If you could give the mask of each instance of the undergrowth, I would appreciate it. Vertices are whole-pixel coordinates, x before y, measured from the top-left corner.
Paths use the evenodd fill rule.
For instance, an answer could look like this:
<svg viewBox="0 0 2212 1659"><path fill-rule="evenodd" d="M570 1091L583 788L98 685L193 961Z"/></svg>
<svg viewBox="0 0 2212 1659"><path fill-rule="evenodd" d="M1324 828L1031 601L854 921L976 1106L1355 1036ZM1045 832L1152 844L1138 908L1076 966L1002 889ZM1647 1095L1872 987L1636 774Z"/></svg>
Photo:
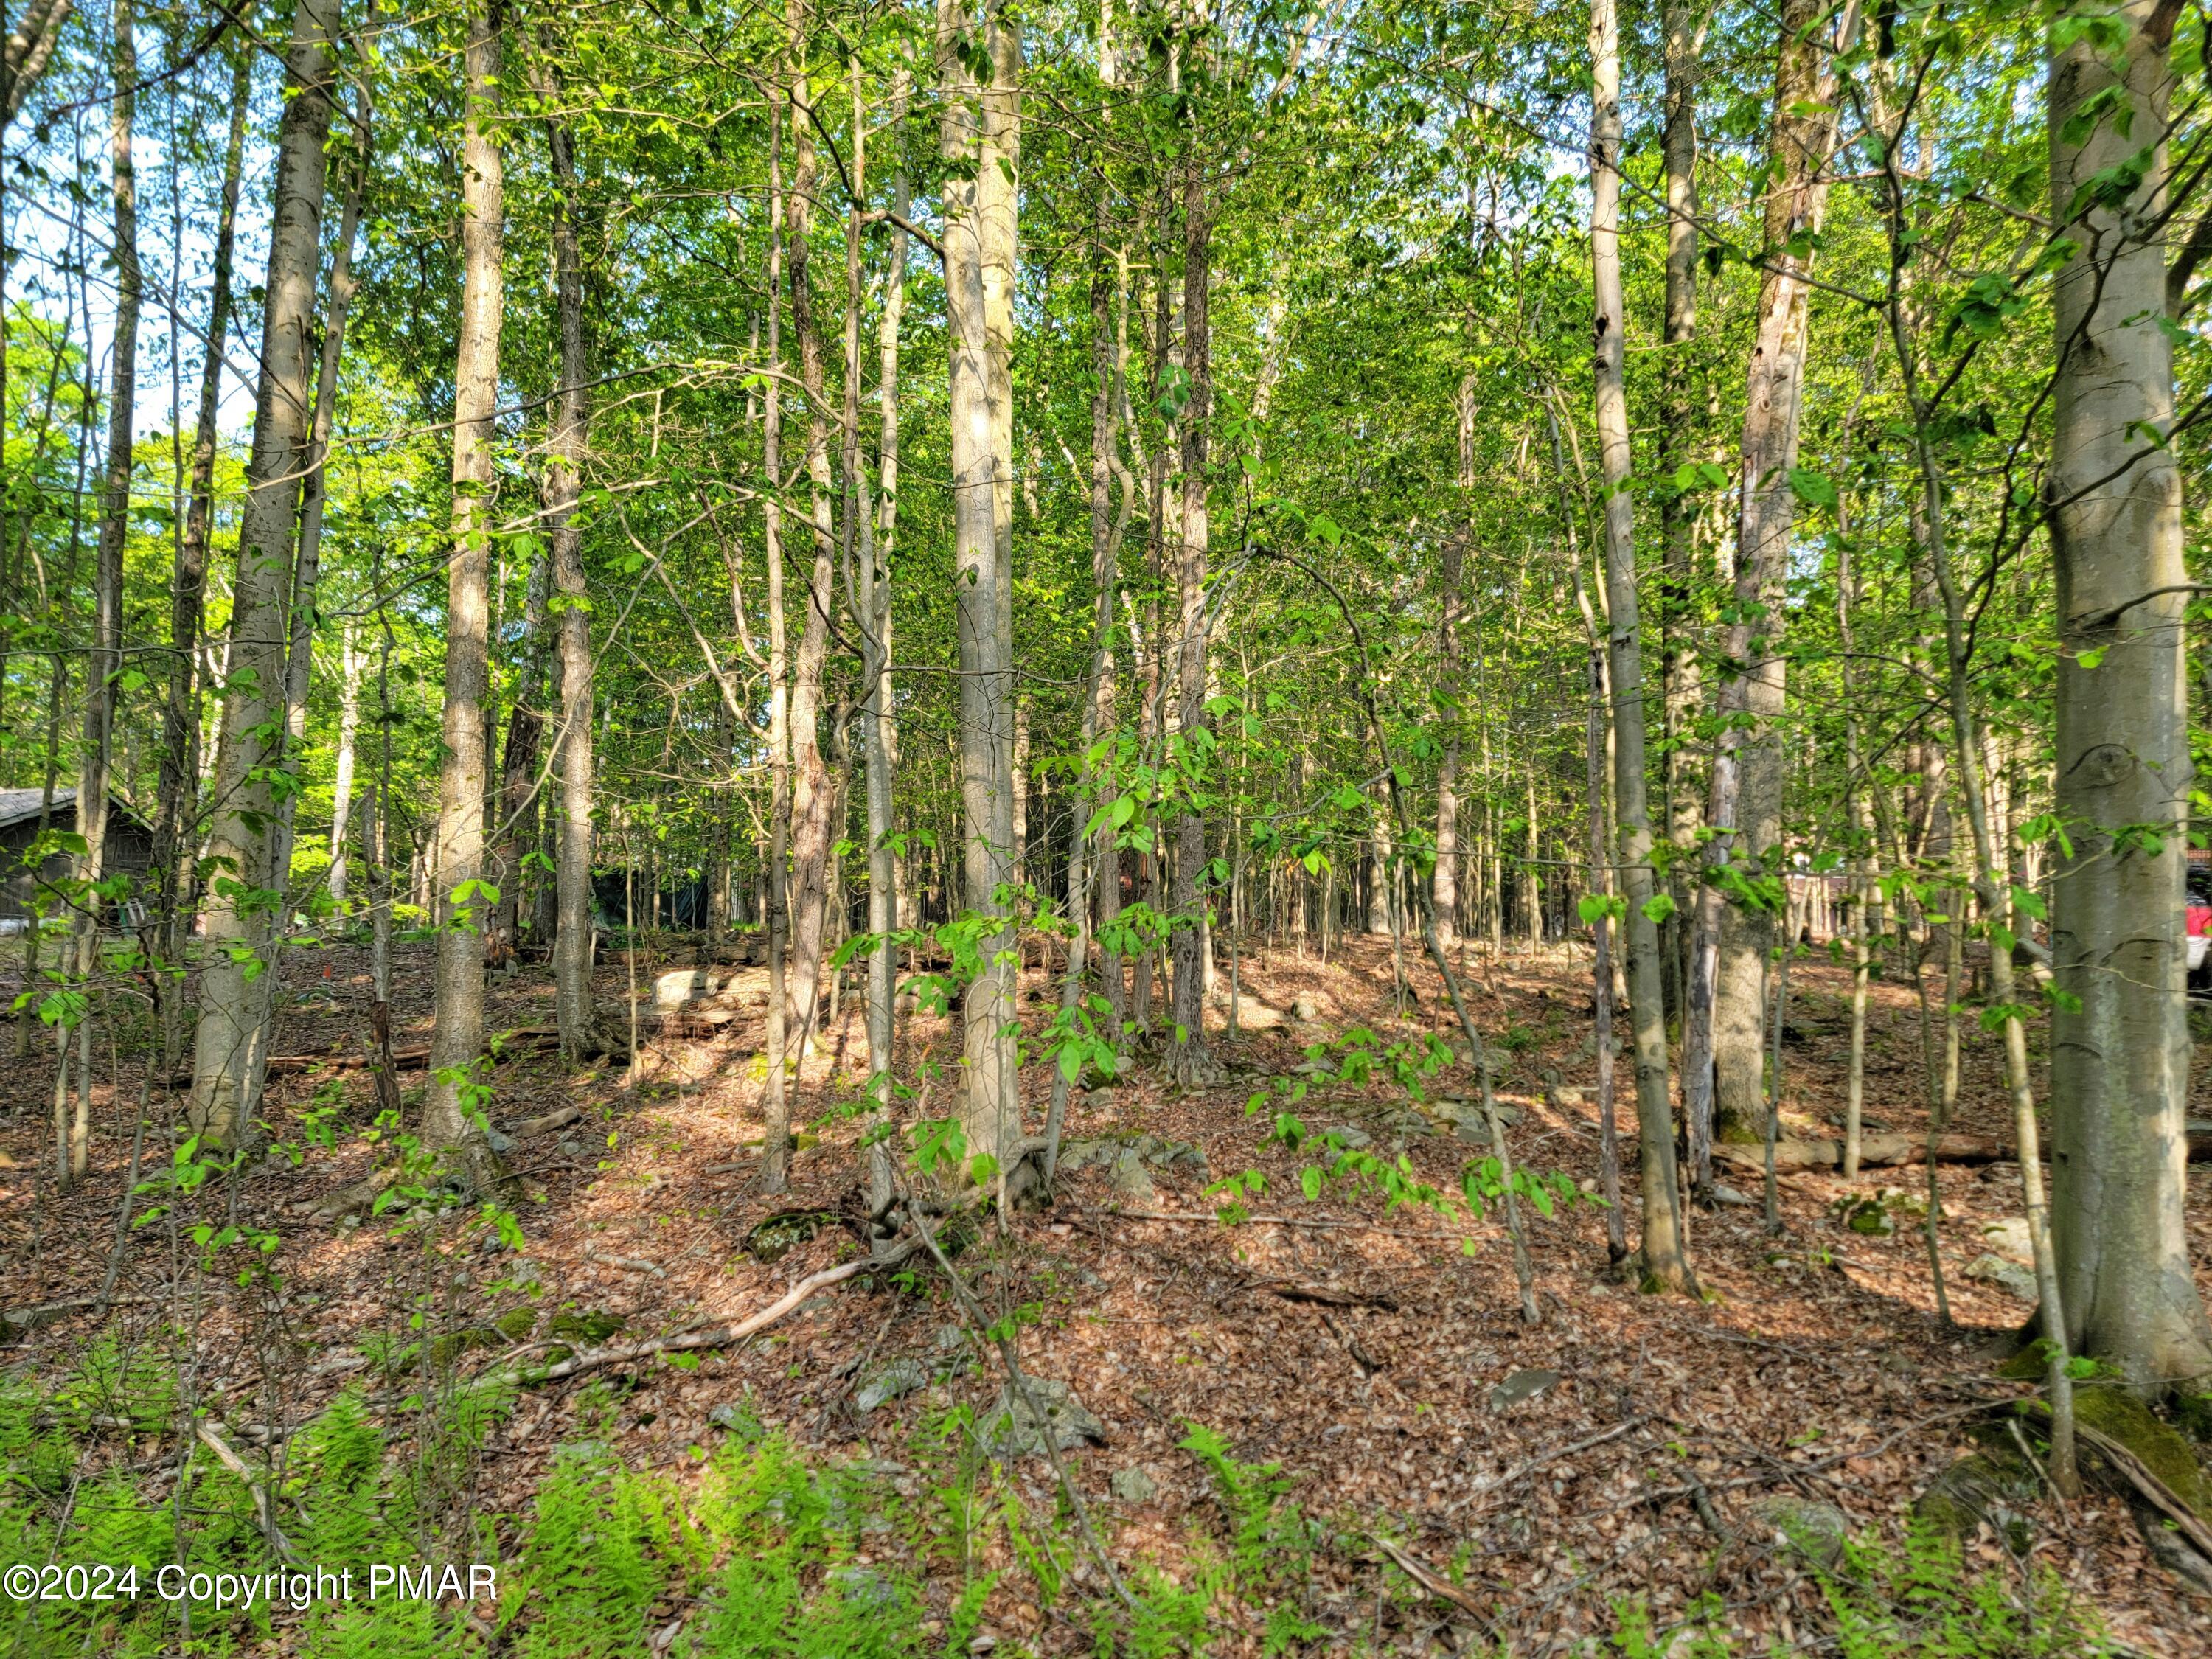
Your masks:
<svg viewBox="0 0 2212 1659"><path fill-rule="evenodd" d="M1434 1627L1439 1603L1375 1553L1371 1537L1304 1515L1279 1464L1243 1462L1216 1431L1193 1423L1180 1446L1211 1478L1217 1511L1192 1527L1175 1559L1121 1563L1117 1590L1083 1565L1085 1545L1066 1514L1034 1512L977 1445L970 1414L958 1407L934 1417L896 1462L816 1461L742 1412L678 1471L635 1471L590 1431L557 1449L524 1513L441 1521L434 1457L477 1453L512 1399L467 1394L391 1428L362 1394L344 1393L296 1434L277 1463L273 1518L286 1553L280 1559L246 1483L198 1446L179 1470L170 1431L177 1397L157 1368L102 1344L60 1385L0 1381L0 1566L98 1565L137 1571L136 1598L28 1600L0 1601L5 1652L20 1655L304 1655L314 1659L428 1659L493 1651L525 1659L906 1659L968 1654L990 1603L1045 1609L1061 1632L1088 1630L1097 1659L1156 1659L1254 1650L1267 1656L1402 1652L1411 1631ZM2092 1621L2052 1580L1966 1575L1954 1551L1921 1538L1899 1549L1855 1544L1821 1580L1831 1621L1819 1645L1847 1659L2045 1659L2107 1651ZM1638 1604L1616 1607L1613 1632L1577 1650L1592 1659L1752 1659L1782 1649L1731 1639L1716 1601L1662 1627ZM156 1573L261 1575L286 1562L351 1577L352 1595L241 1607L161 1594ZM497 1565L497 1603L368 1596L373 1567ZM1323 1594L1322 1558L1360 1563L1361 1595ZM1030 1651L1000 1628L998 1655ZM1012 1566L984 1571L994 1540Z"/></svg>

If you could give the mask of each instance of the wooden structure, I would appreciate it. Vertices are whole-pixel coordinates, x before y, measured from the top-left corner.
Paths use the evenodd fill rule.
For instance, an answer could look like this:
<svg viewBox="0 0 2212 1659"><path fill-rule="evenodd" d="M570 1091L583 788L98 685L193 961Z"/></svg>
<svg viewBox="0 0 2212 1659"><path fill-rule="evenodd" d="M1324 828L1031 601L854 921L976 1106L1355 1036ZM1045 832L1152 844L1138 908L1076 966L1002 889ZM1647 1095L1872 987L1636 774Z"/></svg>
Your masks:
<svg viewBox="0 0 2212 1659"><path fill-rule="evenodd" d="M26 860L40 834L44 792L39 788L0 790L0 920L23 920L34 914L38 879L56 882L70 878L76 860L66 852L50 852L33 872ZM110 873L123 872L141 882L152 866L153 836L150 826L119 799L109 795L106 867ZM46 820L48 829L78 831L76 789L56 788ZM125 901L126 915L137 901Z"/></svg>

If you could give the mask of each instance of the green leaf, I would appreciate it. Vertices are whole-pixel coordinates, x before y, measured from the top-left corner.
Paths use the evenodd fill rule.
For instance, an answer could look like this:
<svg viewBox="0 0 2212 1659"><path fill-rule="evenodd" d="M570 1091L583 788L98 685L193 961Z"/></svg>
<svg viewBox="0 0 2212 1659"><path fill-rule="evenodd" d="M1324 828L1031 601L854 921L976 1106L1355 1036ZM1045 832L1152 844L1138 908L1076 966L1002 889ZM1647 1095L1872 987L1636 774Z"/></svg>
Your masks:
<svg viewBox="0 0 2212 1659"><path fill-rule="evenodd" d="M1801 466L1790 469L1788 476L1792 490L1800 499L1810 505L1832 509L1838 506L1839 498L1834 484L1825 474Z"/></svg>
<svg viewBox="0 0 2212 1659"><path fill-rule="evenodd" d="M1641 908L1641 913L1645 920L1655 924L1662 924L1676 913L1675 902L1670 895L1661 893L1646 901Z"/></svg>

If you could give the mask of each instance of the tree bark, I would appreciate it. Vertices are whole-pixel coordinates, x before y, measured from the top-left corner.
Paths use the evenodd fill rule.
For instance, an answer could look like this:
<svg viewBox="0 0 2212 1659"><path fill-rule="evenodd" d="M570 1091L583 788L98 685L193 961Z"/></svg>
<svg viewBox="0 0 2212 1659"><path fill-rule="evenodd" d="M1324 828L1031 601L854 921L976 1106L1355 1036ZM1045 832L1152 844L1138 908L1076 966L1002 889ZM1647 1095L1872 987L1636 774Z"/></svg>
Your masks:
<svg viewBox="0 0 2212 1659"><path fill-rule="evenodd" d="M806 46L812 19L808 0L791 0L786 24L798 54L790 84L793 171L787 205L787 258L793 325L799 343L801 380L807 408L806 465L811 487L812 557L797 653L793 661L790 724L793 774L790 903L791 953L787 1021L802 1067L816 1034L828 912L836 791L822 753L820 731L836 565L823 343L811 276L811 237L820 167L818 153L806 106L813 100Z"/></svg>
<svg viewBox="0 0 2212 1659"><path fill-rule="evenodd" d="M243 45L234 52L230 111L185 514L176 550L171 597L170 653L155 830L154 875L161 884L159 911L164 921L165 951L173 960L179 956L193 905L190 854L195 824L201 738L199 686L195 667L202 640L224 349L234 306L232 283L245 132L251 97L254 52Z"/></svg>
<svg viewBox="0 0 2212 1659"><path fill-rule="evenodd" d="M92 651L88 659L82 753L76 803L78 831L84 840L78 875L96 889L106 875L110 771L118 684L123 661L124 546L129 526L138 328L143 286L137 246L133 131L138 72L135 46L135 0L116 0L112 10L110 130L116 293L107 440L95 556ZM64 1187L84 1176L89 1159L89 1014L80 1030L82 1049L76 1110L62 1170ZM88 993L100 960L102 902L95 890L84 896L78 927L76 971L82 989Z"/></svg>
<svg viewBox="0 0 2212 1659"><path fill-rule="evenodd" d="M2089 33L2053 48L2050 84L2053 217L2081 249L2057 273L2053 296L2057 355L2049 500L2061 642L2057 688L2056 803L2072 843L2053 880L2052 948L2058 984L2079 1002L2057 1010L2052 1036L2054 1237L2070 1348L2110 1363L2145 1391L2212 1374L2212 1329L2193 1280L2185 1220L2185 1116L2191 1054L2184 996L2183 869L2191 779L2186 677L2181 485L2172 450L2138 434L2168 431L2174 412L2171 342L2142 319L2164 314L2166 172L2163 146L2124 206L2076 202L2087 185L2166 131L2171 11L2150 0L2131 0L2118 10L2131 33L2113 54ZM2079 143L2067 137L2067 124L2099 98L2117 100Z"/></svg>
<svg viewBox="0 0 2212 1659"><path fill-rule="evenodd" d="M1811 242L1823 224L1836 134L1835 82L1821 0L1785 0L1782 18L1764 225L1765 272L1758 302L1742 439L1735 609L1725 646L1729 667L1716 706L1724 730L1709 788L1708 823L1721 834L1711 843L1712 861L1731 864L1749 881L1770 874L1765 861L1778 854L1784 768L1778 724L1786 693L1784 578L1796 502L1790 473L1796 465L1807 345ZM1723 900L1711 886L1699 895L1690 1018L1709 1021L1712 1071L1711 1120L1694 1111L1690 1130L1693 1174L1701 1192L1710 1182L1709 1138L1755 1138L1763 1113L1767 963L1775 927L1767 909ZM1834 22L1840 40L1856 31L1856 6L1848 4ZM1710 971L1711 1010L1706 1014L1696 978ZM1685 1092L1703 1104L1703 1077L1691 1075Z"/></svg>
<svg viewBox="0 0 2212 1659"><path fill-rule="evenodd" d="M1662 992L1646 766L1646 701L1634 555L1632 501L1626 488L1632 466L1625 391L1625 319L1618 227L1621 132L1619 22L1615 0L1593 0L1591 30L1594 90L1591 145L1595 399L1605 489L1603 526L1619 864L1623 896L1641 1164L1642 1267L1646 1285L1667 1290L1695 1291L1680 1212L1668 1073L1668 1060Z"/></svg>
<svg viewBox="0 0 2212 1659"><path fill-rule="evenodd" d="M943 204L957 621L959 657L964 908L986 923L963 1003L967 1090L960 1116L970 1154L997 1158L1019 1136L1019 1102L1016 1092L1012 912L1005 893L1012 874L1013 670L1011 635L1011 432L1007 394L1016 237L1013 170L1018 155L1020 40L1018 26L995 4L984 19L984 42L993 70L991 85L979 86L963 53L968 15L953 0L939 0L936 52L945 109L940 123L940 150L969 176L946 179Z"/></svg>
<svg viewBox="0 0 2212 1659"><path fill-rule="evenodd" d="M344 629L341 647L340 722L334 772L332 812L330 836L331 862L326 883L332 903L342 911L348 898L350 857L347 839L351 821L357 750L361 684L366 659L356 649L353 626L349 622Z"/></svg>
<svg viewBox="0 0 2212 1659"><path fill-rule="evenodd" d="M1697 710L1699 693L1696 656L1686 638L1698 511L1694 496L1670 490L1675 472L1692 460L1697 425L1693 353L1697 326L1698 231L1697 95L1702 47L1710 12L1686 0L1666 0L1662 21L1665 82L1662 144L1668 217L1665 271L1662 425L1658 456L1663 572L1659 591L1660 673L1663 735L1662 834L1672 847L1686 853L1693 848L1698 817L1685 738ZM1666 884L1675 908L1661 926L1663 985L1670 1011L1681 1006L1681 936L1691 909L1689 884L1674 872Z"/></svg>
<svg viewBox="0 0 2212 1659"><path fill-rule="evenodd" d="M265 1051L265 960L270 918L270 856L276 816L269 777L279 754L283 673L283 613L301 489L309 446L310 349L326 178L325 148L331 120L330 0L298 0L286 63L288 93L280 127L254 432L239 554L207 857L211 874L190 1117L193 1131L220 1147L249 1139Z"/></svg>
<svg viewBox="0 0 2212 1659"><path fill-rule="evenodd" d="M423 1140L453 1156L471 1182L481 1188L497 1172L482 1115L471 1094L482 1050L484 990L483 927L495 899L485 887L484 805L487 763L483 708L488 690L488 593L503 283L503 162L493 129L499 118L502 0L477 0L469 11L463 68L464 125L461 149L463 287L456 361L451 553L448 572L438 881L452 907L451 919L438 936L430 1085L423 1109Z"/></svg>
<svg viewBox="0 0 2212 1659"><path fill-rule="evenodd" d="M556 622L560 710L556 762L560 781L553 957L556 1016L562 1052L572 1063L602 1049L591 988L594 672L581 531L574 519L587 441L589 361L584 330L579 196L572 137L567 124L554 118L547 123L549 155L559 199L552 231L560 381L543 483ZM552 108L556 85L548 70L541 100Z"/></svg>
<svg viewBox="0 0 2212 1659"><path fill-rule="evenodd" d="M48 66L64 27L73 9L73 0L31 0L17 26L9 31L0 51L0 132L11 124Z"/></svg>
<svg viewBox="0 0 2212 1659"><path fill-rule="evenodd" d="M1212 737L1206 702L1209 629L1206 592L1210 534L1209 508L1212 375L1210 308L1212 201L1194 134L1184 165L1183 364L1188 392L1180 422L1182 521L1177 551L1178 624L1176 664L1179 815L1176 828L1173 890L1170 1075L1184 1087L1199 1087L1218 1081L1222 1074L1206 1037L1202 950L1206 907L1207 830L1201 803L1208 785Z"/></svg>
<svg viewBox="0 0 2212 1659"><path fill-rule="evenodd" d="M766 927L769 988L764 1054L763 1191L772 1195L786 1190L791 1148L787 1066L789 1039L787 947L789 933L788 850L792 810L789 662L783 574L781 441L784 374L781 331L787 199L782 174L782 120L787 100L780 94L770 100L770 204L765 301L769 314L767 355L769 368L763 417L763 532L769 637L769 681L771 800L769 838Z"/></svg>
<svg viewBox="0 0 2212 1659"><path fill-rule="evenodd" d="M550 665L550 549L533 556L527 578L523 661L502 749L490 877L501 893L494 910L488 944L488 960L499 964L514 960L521 931L525 858L538 842L536 803Z"/></svg>

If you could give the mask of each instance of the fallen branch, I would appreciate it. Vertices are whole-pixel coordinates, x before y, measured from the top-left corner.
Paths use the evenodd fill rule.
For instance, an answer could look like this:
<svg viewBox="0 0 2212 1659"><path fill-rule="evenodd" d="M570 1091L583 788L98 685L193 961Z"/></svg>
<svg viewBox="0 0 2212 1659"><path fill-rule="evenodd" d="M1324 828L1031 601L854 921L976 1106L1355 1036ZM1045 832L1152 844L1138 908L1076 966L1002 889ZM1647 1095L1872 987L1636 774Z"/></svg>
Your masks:
<svg viewBox="0 0 2212 1659"><path fill-rule="evenodd" d="M13 1334L27 1334L71 1314L98 1306L103 1299L98 1296L85 1296L0 1310L0 1337ZM154 1299L144 1294L109 1295L106 1299L109 1305L142 1303Z"/></svg>
<svg viewBox="0 0 2212 1659"><path fill-rule="evenodd" d="M665 1279L666 1274L663 1269L652 1262L641 1259L621 1256L600 1251L587 1243L581 1253L588 1261L631 1272L646 1273Z"/></svg>
<svg viewBox="0 0 2212 1659"><path fill-rule="evenodd" d="M864 1273L884 1271L897 1265L918 1246L909 1240L882 1259L860 1258L799 1280L775 1303L741 1321L644 1341L589 1350L542 1369L504 1373L495 1380L509 1387L538 1386L560 1381L611 1364L621 1364L664 1353L724 1347L737 1344L787 1316L815 1294Z"/></svg>
<svg viewBox="0 0 2212 1659"><path fill-rule="evenodd" d="M2170 1519L2199 1554L2212 1561L2212 1528L2166 1484L2126 1446L2100 1431L2076 1421L2075 1434L2095 1449L2152 1505Z"/></svg>
<svg viewBox="0 0 2212 1659"><path fill-rule="evenodd" d="M1598 1434L1540 1455L1483 1484L1449 1507L1448 1513L1454 1513L1506 1486L1518 1482L1534 1471L1564 1457L1573 1455L1624 1436L1650 1419L1640 1414Z"/></svg>
<svg viewBox="0 0 2212 1659"><path fill-rule="evenodd" d="M1941 1136L1936 1153L1938 1164L1981 1165L2016 1161L2016 1150L2007 1143L1986 1138L1953 1133ZM1903 1134L1880 1134L1862 1137L1861 1167L1881 1168L1925 1164L1928 1157L1924 1137ZM1807 1170L1841 1167L1842 1143L1829 1139L1778 1140L1775 1148L1775 1167L1778 1171ZM1749 1171L1764 1173L1765 1147L1718 1142L1711 1150L1716 1159ZM2212 1162L2212 1121L2190 1120L2185 1133L2190 1162Z"/></svg>
<svg viewBox="0 0 2212 1659"><path fill-rule="evenodd" d="M292 1547L277 1523L274 1500L266 1485L255 1476L252 1469L222 1437L218 1425L210 1419L198 1425L197 1437L210 1448L224 1467L248 1487L265 1537L273 1551L288 1565L296 1564Z"/></svg>
<svg viewBox="0 0 2212 1659"><path fill-rule="evenodd" d="M1310 1230L1346 1230L1370 1231L1382 1236L1457 1243L1460 1236L1441 1231L1395 1229L1361 1220L1311 1219L1277 1215L1244 1215L1232 1224L1218 1215L1150 1211L1096 1209L1087 1212L1095 1216L1196 1224L1273 1224Z"/></svg>
<svg viewBox="0 0 2212 1659"><path fill-rule="evenodd" d="M534 1138L576 1121L583 1115L581 1109L574 1103L568 1103L516 1124L508 1133L513 1139L520 1139Z"/></svg>
<svg viewBox="0 0 2212 1659"><path fill-rule="evenodd" d="M1465 1588L1445 1578L1398 1545L1379 1534L1370 1534L1372 1541L1423 1590L1453 1605L1502 1637L1479 1598Z"/></svg>
<svg viewBox="0 0 2212 1659"><path fill-rule="evenodd" d="M1289 1283L1253 1285L1252 1289L1265 1291L1284 1300L1336 1308L1374 1308L1389 1311L1397 1311L1398 1303L1387 1294L1370 1294L1346 1291L1333 1287Z"/></svg>

